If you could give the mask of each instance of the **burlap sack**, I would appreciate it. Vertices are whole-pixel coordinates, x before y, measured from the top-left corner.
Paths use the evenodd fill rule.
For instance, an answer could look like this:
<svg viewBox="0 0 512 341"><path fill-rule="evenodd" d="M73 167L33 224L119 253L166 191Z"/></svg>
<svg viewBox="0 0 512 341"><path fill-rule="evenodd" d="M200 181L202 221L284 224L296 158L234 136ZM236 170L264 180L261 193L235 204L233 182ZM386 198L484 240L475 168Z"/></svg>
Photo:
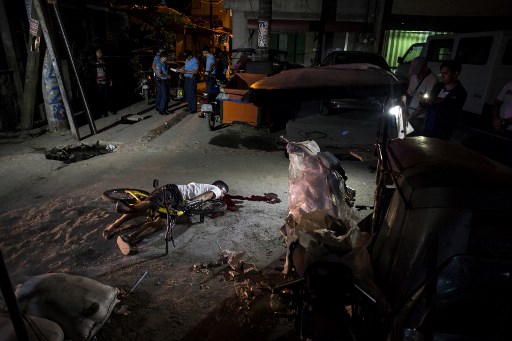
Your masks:
<svg viewBox="0 0 512 341"><path fill-rule="evenodd" d="M49 341L64 341L64 333L58 324L49 320L29 315L24 317L25 328L30 341L46 340ZM8 314L5 316L0 316L0 341L17 341L18 339L10 318Z"/></svg>
<svg viewBox="0 0 512 341"><path fill-rule="evenodd" d="M16 288L16 294L21 312L55 321L62 329L67 340L90 340L99 330L109 317L115 305L119 302L117 299L118 289L108 286L86 277L57 273L34 276Z"/></svg>

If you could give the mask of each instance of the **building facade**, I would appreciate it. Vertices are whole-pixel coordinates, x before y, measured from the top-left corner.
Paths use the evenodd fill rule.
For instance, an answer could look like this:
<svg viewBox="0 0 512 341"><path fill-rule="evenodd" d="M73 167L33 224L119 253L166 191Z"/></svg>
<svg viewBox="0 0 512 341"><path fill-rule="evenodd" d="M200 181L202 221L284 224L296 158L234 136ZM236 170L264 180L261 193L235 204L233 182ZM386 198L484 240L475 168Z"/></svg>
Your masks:
<svg viewBox="0 0 512 341"><path fill-rule="evenodd" d="M295 1L275 0L270 2L272 7L272 17L270 27L270 48L288 52L287 57L288 61L309 66L317 63L318 59L322 60L331 49L357 50L377 52L380 44L380 30L384 5L384 0L355 1L351 2L340 0L301 0ZM257 47L258 18L260 17L260 1L238 0L223 0L224 9L231 11L232 19L233 36L232 47L237 48Z"/></svg>
<svg viewBox="0 0 512 341"><path fill-rule="evenodd" d="M223 0L223 7L231 12L233 32L233 48L257 48L258 30L258 20L261 16L260 6L267 3L271 5L270 48L288 51L288 61L310 66L319 61L315 56L320 55L322 60L330 49L355 50L375 52L390 56L388 62L393 66L396 62L396 56L402 55L412 42L420 42L433 32L463 32L508 29L512 29L512 2L508 0L489 0L484 2L473 0L455 0L447 2L442 0L433 0L425 2L405 0L258 0ZM404 44L404 36L409 40Z"/></svg>

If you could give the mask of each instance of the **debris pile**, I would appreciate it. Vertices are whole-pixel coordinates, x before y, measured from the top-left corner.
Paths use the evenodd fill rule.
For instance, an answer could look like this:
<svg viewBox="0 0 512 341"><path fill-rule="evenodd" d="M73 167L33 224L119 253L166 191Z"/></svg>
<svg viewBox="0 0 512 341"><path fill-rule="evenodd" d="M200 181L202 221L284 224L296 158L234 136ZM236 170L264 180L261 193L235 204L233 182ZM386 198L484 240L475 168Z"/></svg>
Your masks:
<svg viewBox="0 0 512 341"><path fill-rule="evenodd" d="M89 159L96 156L106 154L112 152L116 149L116 146L111 144L106 145L101 145L98 143L91 145L82 144L66 146L67 147L59 148L55 147L50 150L46 151L45 155L46 159L62 161L67 164Z"/></svg>

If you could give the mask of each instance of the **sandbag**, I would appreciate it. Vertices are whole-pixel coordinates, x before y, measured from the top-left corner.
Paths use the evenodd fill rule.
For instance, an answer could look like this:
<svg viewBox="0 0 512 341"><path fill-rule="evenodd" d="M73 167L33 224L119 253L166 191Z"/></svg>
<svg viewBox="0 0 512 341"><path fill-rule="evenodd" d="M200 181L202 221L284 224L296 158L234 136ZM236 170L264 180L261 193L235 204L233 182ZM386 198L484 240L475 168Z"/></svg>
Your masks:
<svg viewBox="0 0 512 341"><path fill-rule="evenodd" d="M65 339L83 341L90 340L99 330L109 317L114 307L118 303L117 296L119 290L86 277L59 273L53 273L33 277L24 283L17 286L15 293L19 303L20 311L24 314L28 314L48 319L57 323L63 329Z"/></svg>
<svg viewBox="0 0 512 341"><path fill-rule="evenodd" d="M50 320L29 315L24 317L25 328L30 341L46 340L49 341L64 341L64 333L58 324ZM0 316L0 341L17 341L18 339L10 318L8 314L5 316Z"/></svg>

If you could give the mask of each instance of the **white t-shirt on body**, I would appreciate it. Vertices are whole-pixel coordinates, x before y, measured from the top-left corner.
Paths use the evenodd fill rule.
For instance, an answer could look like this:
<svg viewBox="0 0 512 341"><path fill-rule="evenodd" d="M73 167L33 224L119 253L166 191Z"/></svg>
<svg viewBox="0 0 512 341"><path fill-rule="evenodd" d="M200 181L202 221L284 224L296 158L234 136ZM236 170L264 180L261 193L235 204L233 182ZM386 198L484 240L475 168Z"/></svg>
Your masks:
<svg viewBox="0 0 512 341"><path fill-rule="evenodd" d="M176 185L181 193L184 200L189 200L193 198L206 192L211 191L215 194L215 199L221 198L222 192L217 186L209 184L190 183L186 185Z"/></svg>

